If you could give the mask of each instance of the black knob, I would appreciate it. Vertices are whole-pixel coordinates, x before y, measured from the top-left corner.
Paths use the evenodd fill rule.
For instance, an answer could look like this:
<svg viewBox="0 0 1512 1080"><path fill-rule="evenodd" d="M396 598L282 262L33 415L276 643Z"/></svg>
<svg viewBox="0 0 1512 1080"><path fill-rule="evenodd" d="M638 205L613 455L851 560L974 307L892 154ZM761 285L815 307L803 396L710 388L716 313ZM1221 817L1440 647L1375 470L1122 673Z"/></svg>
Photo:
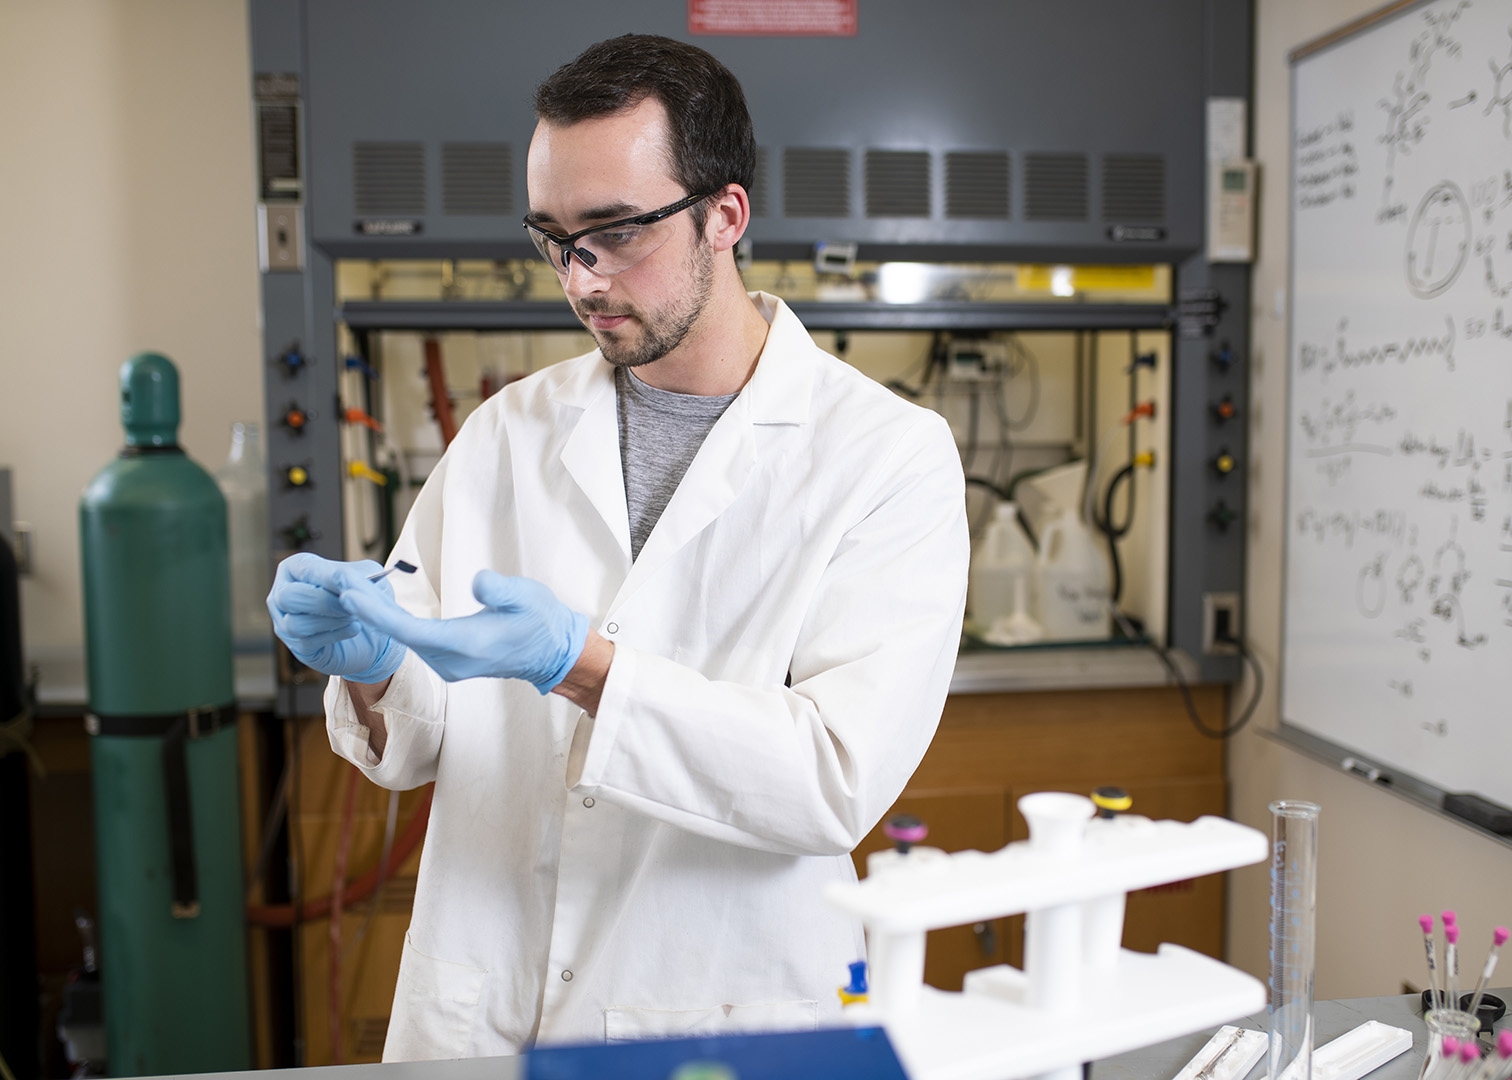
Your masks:
<svg viewBox="0 0 1512 1080"><path fill-rule="evenodd" d="M320 534L310 527L307 516L302 515L291 524L280 530L290 547L297 548L302 548L307 544L320 538Z"/></svg>
<svg viewBox="0 0 1512 1080"><path fill-rule="evenodd" d="M1225 531L1237 518L1237 512L1228 506L1224 500L1220 498L1207 516L1207 520L1214 525L1221 531Z"/></svg>

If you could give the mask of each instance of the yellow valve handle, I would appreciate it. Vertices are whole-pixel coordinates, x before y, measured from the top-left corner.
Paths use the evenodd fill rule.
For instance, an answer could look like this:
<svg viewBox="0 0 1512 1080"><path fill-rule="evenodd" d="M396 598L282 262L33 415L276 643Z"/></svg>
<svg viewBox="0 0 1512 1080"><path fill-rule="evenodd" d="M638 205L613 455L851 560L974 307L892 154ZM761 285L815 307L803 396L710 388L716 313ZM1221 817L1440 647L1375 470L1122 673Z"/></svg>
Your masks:
<svg viewBox="0 0 1512 1080"><path fill-rule="evenodd" d="M365 479L380 486L387 486L388 478L382 473L372 468L363 461L353 461L348 464L348 476L359 479Z"/></svg>

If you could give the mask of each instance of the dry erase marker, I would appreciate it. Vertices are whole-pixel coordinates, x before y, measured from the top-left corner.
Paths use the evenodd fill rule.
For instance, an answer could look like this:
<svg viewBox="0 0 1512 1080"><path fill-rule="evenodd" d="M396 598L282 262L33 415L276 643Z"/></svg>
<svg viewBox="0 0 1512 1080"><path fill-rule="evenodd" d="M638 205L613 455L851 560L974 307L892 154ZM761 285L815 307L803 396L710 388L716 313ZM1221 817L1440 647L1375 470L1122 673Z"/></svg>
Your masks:
<svg viewBox="0 0 1512 1080"><path fill-rule="evenodd" d="M411 574L415 572L417 568L413 565L403 560L398 560L395 565L368 577L369 582L377 582L390 574L396 570L406 574Z"/></svg>

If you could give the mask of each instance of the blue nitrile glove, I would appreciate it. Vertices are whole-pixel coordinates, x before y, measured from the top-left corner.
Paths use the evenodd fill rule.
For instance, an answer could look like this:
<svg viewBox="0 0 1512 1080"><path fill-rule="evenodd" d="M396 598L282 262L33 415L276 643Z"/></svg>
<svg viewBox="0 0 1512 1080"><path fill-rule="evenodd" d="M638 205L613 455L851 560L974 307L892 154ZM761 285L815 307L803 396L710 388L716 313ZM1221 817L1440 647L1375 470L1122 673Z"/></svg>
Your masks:
<svg viewBox="0 0 1512 1080"><path fill-rule="evenodd" d="M283 560L278 566L274 582L266 601L276 634L300 662L317 671L361 683L381 683L395 673L407 649L385 633L365 625L339 603L341 594L359 584L392 601L392 589L387 581L369 582L368 576L384 568L374 561L342 562L324 559L311 553L298 553Z"/></svg>
<svg viewBox="0 0 1512 1080"><path fill-rule="evenodd" d="M354 588L343 593L340 604L363 622L405 644L448 682L483 677L525 679L544 695L559 684L575 664L586 643L588 624L586 617L562 604L545 584L523 577L506 577L489 570L479 570L473 581L473 595L485 607L473 615L447 619L426 619L413 617L377 588Z"/></svg>

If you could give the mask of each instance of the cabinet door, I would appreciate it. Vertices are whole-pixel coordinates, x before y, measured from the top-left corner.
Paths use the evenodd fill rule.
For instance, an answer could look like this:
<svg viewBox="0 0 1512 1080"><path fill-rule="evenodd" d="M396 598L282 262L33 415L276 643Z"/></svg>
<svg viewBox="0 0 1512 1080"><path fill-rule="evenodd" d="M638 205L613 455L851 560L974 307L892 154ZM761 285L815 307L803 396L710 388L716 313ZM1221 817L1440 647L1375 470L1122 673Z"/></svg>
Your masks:
<svg viewBox="0 0 1512 1080"><path fill-rule="evenodd" d="M998 788L941 792L909 790L888 812L882 823L899 814L911 814L925 823L930 831L924 844L951 852L963 850L996 851L1006 844L1007 807L1005 790ZM961 990L966 971L1003 962L1006 920L998 919L983 924L948 928L929 932L926 945L925 980L931 986L948 990ZM866 876L866 855L892 846L880 823L853 852L858 876Z"/></svg>
<svg viewBox="0 0 1512 1080"><path fill-rule="evenodd" d="M1223 954L1226 875L1217 874L1137 891L1128 895L1123 938L1124 948L1152 953L1161 942L1177 943L1222 960ZM1130 812L1156 820L1191 821L1202 815L1224 816L1226 809L1226 788L1222 778L1188 778L1120 784L1114 775L1101 782L1124 787L1134 801ZM1099 785L1083 782L1037 785L1013 791L1008 808L1010 840L1020 840L1028 838L1027 825L1016 806L1018 798L1033 791L1066 791L1085 794ZM1005 950L1009 964L1022 964L1023 919L1020 915L1012 919Z"/></svg>

